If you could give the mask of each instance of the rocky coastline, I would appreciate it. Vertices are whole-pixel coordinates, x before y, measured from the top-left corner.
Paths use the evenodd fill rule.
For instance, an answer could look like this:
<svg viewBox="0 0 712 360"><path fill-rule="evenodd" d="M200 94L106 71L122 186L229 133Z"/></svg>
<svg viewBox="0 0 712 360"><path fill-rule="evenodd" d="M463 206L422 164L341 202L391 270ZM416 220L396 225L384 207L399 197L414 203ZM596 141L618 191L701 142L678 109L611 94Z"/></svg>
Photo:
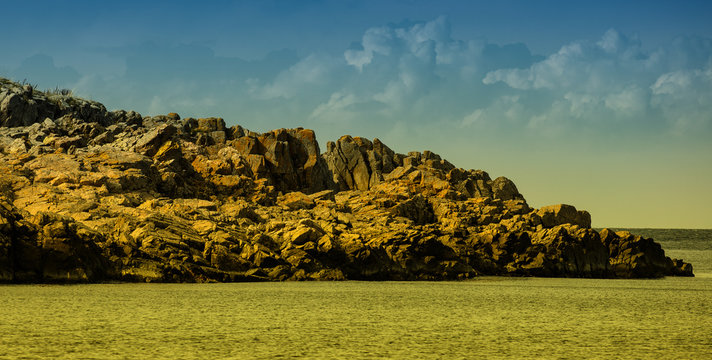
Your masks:
<svg viewBox="0 0 712 360"><path fill-rule="evenodd" d="M256 133L238 126L227 127L222 118L182 118L175 113L147 118L133 111L107 111L103 104L78 98L65 91L42 91L0 77L0 283L34 283L127 281L132 282L206 282L313 280L436 280L465 279L483 275L618 278L652 278L666 276L693 276L691 264L669 258L656 241L624 232L592 229L590 213L563 204L531 209L513 182L503 176L492 180L486 171L460 169L430 151L397 153L378 139L344 136L328 144L322 154L313 130L299 128Z"/></svg>

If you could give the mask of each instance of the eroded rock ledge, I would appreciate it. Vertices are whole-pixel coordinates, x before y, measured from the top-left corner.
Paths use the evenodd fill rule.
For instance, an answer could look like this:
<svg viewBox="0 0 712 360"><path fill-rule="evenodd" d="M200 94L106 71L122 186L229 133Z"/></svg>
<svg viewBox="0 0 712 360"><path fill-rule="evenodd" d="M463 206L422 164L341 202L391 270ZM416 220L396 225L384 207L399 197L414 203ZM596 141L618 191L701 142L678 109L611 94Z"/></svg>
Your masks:
<svg viewBox="0 0 712 360"><path fill-rule="evenodd" d="M239 126L227 127L221 118L182 119L176 114L146 118L134 112L108 111L101 104L61 94L41 92L0 78L0 282L50 282L147 281L178 282L288 280L417 280L463 279L481 275L507 275L585 277L657 277L669 275L692 276L692 265L666 257L659 243L624 232L591 230L591 215L566 204L531 209L513 183L505 177L493 179L483 170L461 170L430 151L398 154L377 139L345 136L329 144L322 155L312 129L280 129L258 135Z"/></svg>

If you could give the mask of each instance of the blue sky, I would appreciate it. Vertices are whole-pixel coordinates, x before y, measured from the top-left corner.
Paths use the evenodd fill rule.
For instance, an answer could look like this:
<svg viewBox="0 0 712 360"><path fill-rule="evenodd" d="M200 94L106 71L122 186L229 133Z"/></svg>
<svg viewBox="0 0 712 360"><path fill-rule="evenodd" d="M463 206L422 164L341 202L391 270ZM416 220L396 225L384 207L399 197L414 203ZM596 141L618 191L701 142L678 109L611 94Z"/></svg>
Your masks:
<svg viewBox="0 0 712 360"><path fill-rule="evenodd" d="M58 86L105 104L109 109L133 109L147 116L175 111L184 116L218 116L256 131L302 126L315 129L321 144L345 134L378 137L399 152L430 149L464 168L482 168L494 176L510 176L533 207L567 202L592 212L594 226L683 227L712 227L712 24L712 1L577 2L567 1L322 1L269 1L151 2L41 1L4 3L3 30L1 34L0 75L50 88Z"/></svg>

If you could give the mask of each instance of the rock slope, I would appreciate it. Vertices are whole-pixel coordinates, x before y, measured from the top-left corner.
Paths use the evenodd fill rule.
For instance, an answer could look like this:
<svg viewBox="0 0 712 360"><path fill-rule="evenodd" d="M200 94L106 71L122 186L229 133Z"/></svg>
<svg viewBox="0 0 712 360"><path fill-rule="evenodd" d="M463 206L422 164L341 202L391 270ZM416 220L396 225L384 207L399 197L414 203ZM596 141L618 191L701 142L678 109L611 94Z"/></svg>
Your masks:
<svg viewBox="0 0 712 360"><path fill-rule="evenodd" d="M43 92L0 78L0 282L66 282L135 281L185 282L291 280L425 280L462 279L482 275L589 277L657 277L669 275L692 276L692 265L668 258L658 243L629 233L591 230L590 214L565 204L532 209L511 181L504 177L493 179L483 170L461 170L431 151L397 153L377 139L345 136L329 144L322 155L314 131L301 128L255 133L238 126L227 127L221 118L181 119L176 113L145 118L133 111L107 111L103 105L58 92Z"/></svg>

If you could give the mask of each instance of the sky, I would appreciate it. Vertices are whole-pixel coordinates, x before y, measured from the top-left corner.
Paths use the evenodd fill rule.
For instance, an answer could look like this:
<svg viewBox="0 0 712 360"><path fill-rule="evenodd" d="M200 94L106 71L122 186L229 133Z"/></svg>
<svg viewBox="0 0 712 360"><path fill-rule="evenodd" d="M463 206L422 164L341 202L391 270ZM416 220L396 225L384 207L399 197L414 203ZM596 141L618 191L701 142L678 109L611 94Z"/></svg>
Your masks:
<svg viewBox="0 0 712 360"><path fill-rule="evenodd" d="M323 151L327 142L346 134L380 139L397 152L432 150L459 167L487 170L491 177L505 176L512 179L532 207L566 203L591 212L593 227L712 228L712 20L712 1L420 1L298 1L276 0L254 1L38 1L3 3L3 30L0 34L0 76L48 88L69 88L78 96L102 102L109 109L135 110L146 116L176 112L185 117L222 116L228 125L239 125L260 132L283 127L314 128Z"/></svg>

